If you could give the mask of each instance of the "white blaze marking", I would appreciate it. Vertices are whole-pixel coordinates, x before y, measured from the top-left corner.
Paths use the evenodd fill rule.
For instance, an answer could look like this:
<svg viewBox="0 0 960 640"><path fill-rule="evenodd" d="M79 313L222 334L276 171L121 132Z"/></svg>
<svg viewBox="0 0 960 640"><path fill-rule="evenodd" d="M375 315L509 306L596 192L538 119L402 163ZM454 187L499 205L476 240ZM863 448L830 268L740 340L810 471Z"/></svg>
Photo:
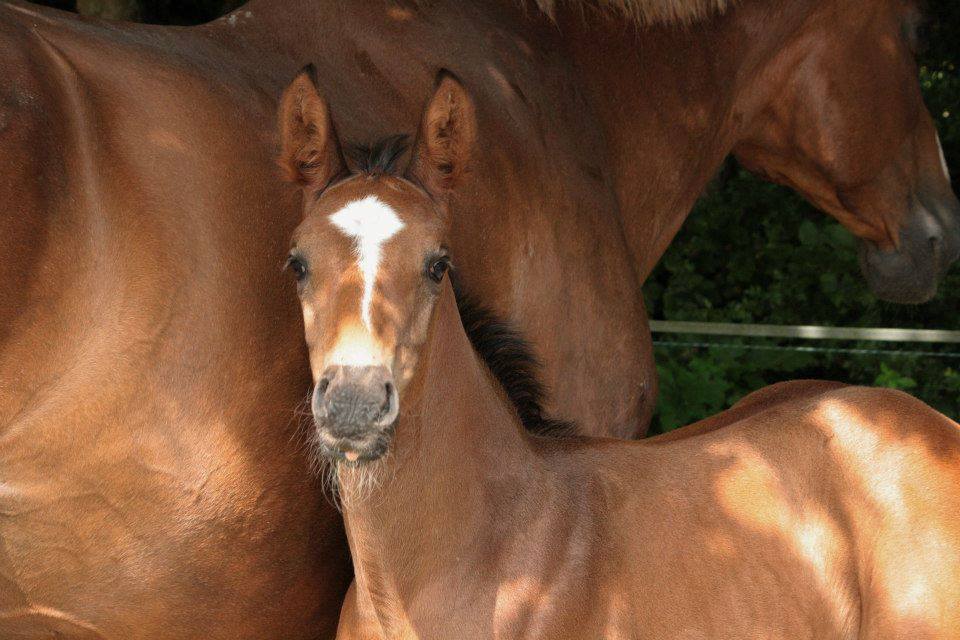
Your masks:
<svg viewBox="0 0 960 640"><path fill-rule="evenodd" d="M305 328L309 330L312 326L314 322L315 318L315 312L313 308L307 304L302 305L302 310Z"/></svg>
<svg viewBox="0 0 960 640"><path fill-rule="evenodd" d="M383 360L382 351L370 331L358 324L352 323L341 329L341 333L337 337L336 343L325 364L334 364L344 366L365 366L381 364Z"/></svg>
<svg viewBox="0 0 960 640"><path fill-rule="evenodd" d="M380 261L382 245L405 226L392 208L374 196L369 196L361 200L354 201L329 217L330 222L355 241L355 250L364 283L361 311L362 320L367 329L371 331L371 314L372 296Z"/></svg>
<svg viewBox="0 0 960 640"><path fill-rule="evenodd" d="M949 170L942 147L941 141L939 135L940 134L935 134L938 149L942 168L944 174L949 183L951 180Z"/></svg>

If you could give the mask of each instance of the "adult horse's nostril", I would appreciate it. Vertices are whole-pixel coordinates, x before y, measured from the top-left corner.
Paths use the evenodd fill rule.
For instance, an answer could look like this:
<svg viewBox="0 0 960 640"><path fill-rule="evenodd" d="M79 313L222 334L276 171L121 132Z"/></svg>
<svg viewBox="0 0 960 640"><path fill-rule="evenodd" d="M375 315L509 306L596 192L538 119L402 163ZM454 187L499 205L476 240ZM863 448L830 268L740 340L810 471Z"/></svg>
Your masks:
<svg viewBox="0 0 960 640"><path fill-rule="evenodd" d="M324 394L329 386L330 382L329 378L324 377L316 384L317 389L317 393L321 395Z"/></svg>
<svg viewBox="0 0 960 640"><path fill-rule="evenodd" d="M941 258L941 254L943 250L943 244L944 240L942 235L938 233L933 233L928 238L929 247L935 264L939 264Z"/></svg>

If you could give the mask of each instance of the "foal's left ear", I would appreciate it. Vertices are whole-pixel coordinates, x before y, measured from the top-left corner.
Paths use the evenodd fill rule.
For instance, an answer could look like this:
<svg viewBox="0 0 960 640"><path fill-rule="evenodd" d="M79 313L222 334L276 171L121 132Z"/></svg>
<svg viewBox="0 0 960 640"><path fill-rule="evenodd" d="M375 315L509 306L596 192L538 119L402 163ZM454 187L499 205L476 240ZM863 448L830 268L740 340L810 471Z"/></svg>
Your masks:
<svg viewBox="0 0 960 640"><path fill-rule="evenodd" d="M328 105L317 89L316 72L312 64L303 68L284 93L281 99L279 115L282 149L279 163L285 174L286 179L301 185L307 191L323 190L335 178L345 172L346 165Z"/></svg>
<svg viewBox="0 0 960 640"><path fill-rule="evenodd" d="M425 109L407 173L409 177L423 185L425 189L435 197L442 198L460 182L471 159L477 134L476 112L472 99L458 79L450 72L444 70L439 73L435 90Z"/></svg>

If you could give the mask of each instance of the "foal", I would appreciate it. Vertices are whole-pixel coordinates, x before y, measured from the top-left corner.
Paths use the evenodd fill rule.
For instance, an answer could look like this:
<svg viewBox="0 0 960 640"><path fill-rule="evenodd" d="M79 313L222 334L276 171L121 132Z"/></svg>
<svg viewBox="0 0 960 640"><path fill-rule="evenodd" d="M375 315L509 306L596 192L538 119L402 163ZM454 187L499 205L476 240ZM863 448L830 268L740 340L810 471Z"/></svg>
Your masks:
<svg viewBox="0 0 960 640"><path fill-rule="evenodd" d="M356 577L342 610L339 638L506 638L960 638L960 432L955 424L905 394L824 383L789 383L762 390L727 412L669 437L639 442L538 438L525 433L512 406L470 347L446 273L451 262L444 245L449 191L468 166L474 128L469 103L455 78L443 77L427 107L409 167L401 175L390 157L349 174L326 105L293 87L283 101L285 165L305 189L305 219L297 230L289 263L297 282L315 384L313 400L316 452L330 463L339 488Z"/></svg>

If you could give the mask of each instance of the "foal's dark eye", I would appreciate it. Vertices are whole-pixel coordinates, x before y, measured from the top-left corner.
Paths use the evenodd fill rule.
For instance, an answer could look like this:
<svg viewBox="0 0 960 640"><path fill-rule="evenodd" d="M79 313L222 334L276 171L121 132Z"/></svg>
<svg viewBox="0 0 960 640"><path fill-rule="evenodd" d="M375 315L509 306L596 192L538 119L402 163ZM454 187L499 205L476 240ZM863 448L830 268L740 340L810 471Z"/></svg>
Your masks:
<svg viewBox="0 0 960 640"><path fill-rule="evenodd" d="M307 271L307 267L303 260L297 256L291 255L286 262L286 266L296 277L297 281L301 281L306 277Z"/></svg>
<svg viewBox="0 0 960 640"><path fill-rule="evenodd" d="M449 268L449 257L441 257L432 259L429 261L428 274L431 280L432 280L436 283L440 283Z"/></svg>

